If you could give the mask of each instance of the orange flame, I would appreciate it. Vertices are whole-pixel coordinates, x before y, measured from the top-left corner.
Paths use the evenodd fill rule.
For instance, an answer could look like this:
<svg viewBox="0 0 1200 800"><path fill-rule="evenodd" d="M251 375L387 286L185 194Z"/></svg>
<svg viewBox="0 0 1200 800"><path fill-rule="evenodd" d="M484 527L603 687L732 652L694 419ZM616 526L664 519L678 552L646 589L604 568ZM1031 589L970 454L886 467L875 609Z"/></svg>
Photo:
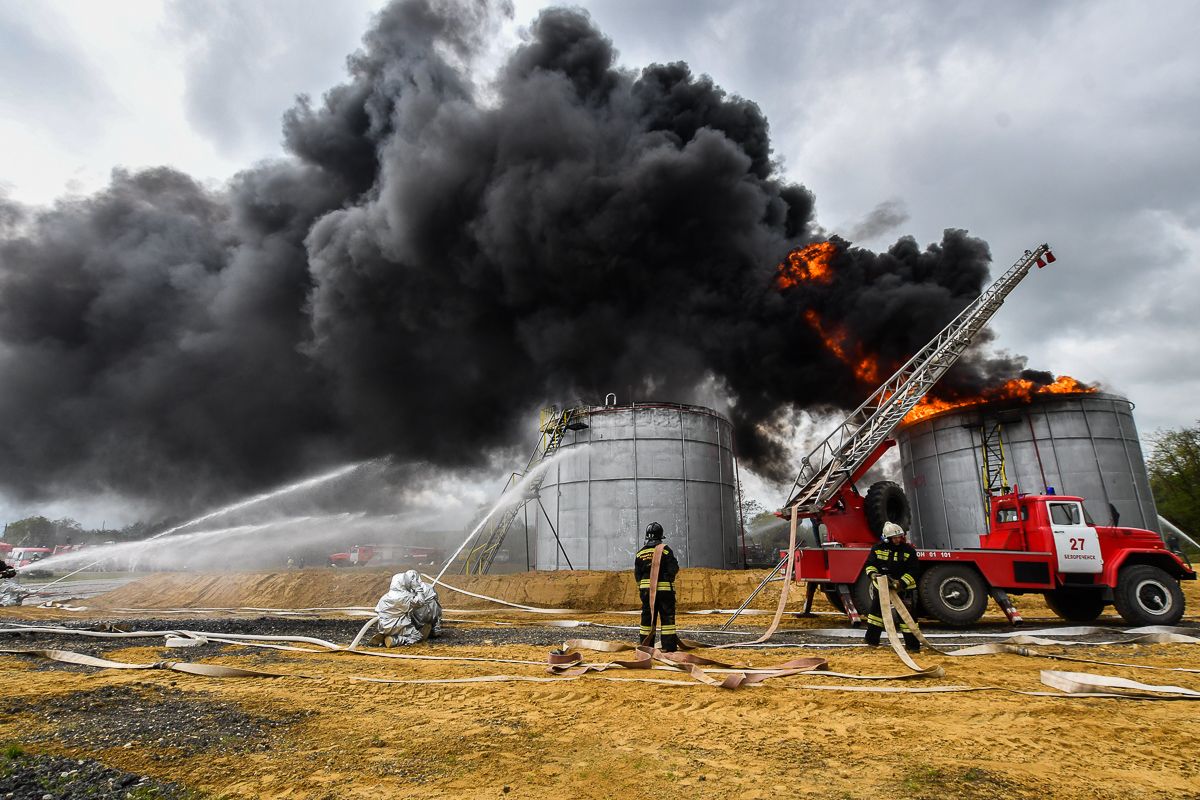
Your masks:
<svg viewBox="0 0 1200 800"><path fill-rule="evenodd" d="M821 338L827 348L833 355L853 369L857 379L864 383L875 384L879 382L879 366L875 357L862 354L860 347L855 347L855 355L849 355L847 342L849 337L845 329L838 327L828 331L823 325L818 312L808 308L805 312L805 319Z"/></svg>
<svg viewBox="0 0 1200 800"><path fill-rule="evenodd" d="M902 424L909 424L948 410L1007 400L1030 402L1035 395L1062 394L1083 394L1096 392L1096 388L1082 383L1070 376L1064 375L1049 384L1040 384L1024 379L1012 379L997 387L985 390L977 397L948 401L926 396L905 418Z"/></svg>
<svg viewBox="0 0 1200 800"><path fill-rule="evenodd" d="M836 245L830 242L815 242L803 247L792 250L778 267L778 275L775 282L779 289L787 289L804 282L814 282L828 285L832 280L831 260L836 253Z"/></svg>

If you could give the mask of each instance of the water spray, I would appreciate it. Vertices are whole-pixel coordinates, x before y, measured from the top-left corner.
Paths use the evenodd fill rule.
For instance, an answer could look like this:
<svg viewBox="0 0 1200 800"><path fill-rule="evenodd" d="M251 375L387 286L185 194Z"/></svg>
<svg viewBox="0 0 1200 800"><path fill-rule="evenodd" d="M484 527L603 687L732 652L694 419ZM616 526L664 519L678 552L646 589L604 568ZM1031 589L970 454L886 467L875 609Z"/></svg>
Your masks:
<svg viewBox="0 0 1200 800"><path fill-rule="evenodd" d="M470 541L472 541L498 511L519 500L524 496L526 488L543 475L546 470L560 460L573 454L577 454L587 449L585 445L560 452L540 462L522 477L520 481L503 493L498 501L484 516L478 524L445 562L434 580L435 585L440 584L440 579Z"/></svg>
<svg viewBox="0 0 1200 800"><path fill-rule="evenodd" d="M152 536L135 544L144 545L177 532L183 529L231 512L238 511L275 498L314 487L349 474L365 466L382 461L384 459L374 459L342 466L329 472L288 485L226 506L193 519ZM62 576L41 587L40 592L111 558L109 554ZM37 562L37 568L45 569L46 561ZM20 569L28 569L30 565Z"/></svg>

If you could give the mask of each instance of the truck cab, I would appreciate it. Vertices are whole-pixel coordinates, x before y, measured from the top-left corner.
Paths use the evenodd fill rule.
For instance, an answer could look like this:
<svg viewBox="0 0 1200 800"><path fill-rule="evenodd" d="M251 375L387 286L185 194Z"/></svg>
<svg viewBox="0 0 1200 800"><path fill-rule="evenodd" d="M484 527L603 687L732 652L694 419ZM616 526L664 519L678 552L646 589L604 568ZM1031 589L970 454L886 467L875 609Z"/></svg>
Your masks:
<svg viewBox="0 0 1200 800"><path fill-rule="evenodd" d="M1130 527L1096 525L1085 508L1083 497L1060 495L1022 495L1015 491L990 499L990 530L980 537L978 566L988 583L1015 593L1041 591L1050 607L1063 618L1074 621L1091 621L1110 603L1131 624L1174 624L1182 614L1184 599L1177 581L1196 579L1192 567L1169 550L1161 538L1152 531ZM993 558L1002 552L1011 557L1007 561Z"/></svg>

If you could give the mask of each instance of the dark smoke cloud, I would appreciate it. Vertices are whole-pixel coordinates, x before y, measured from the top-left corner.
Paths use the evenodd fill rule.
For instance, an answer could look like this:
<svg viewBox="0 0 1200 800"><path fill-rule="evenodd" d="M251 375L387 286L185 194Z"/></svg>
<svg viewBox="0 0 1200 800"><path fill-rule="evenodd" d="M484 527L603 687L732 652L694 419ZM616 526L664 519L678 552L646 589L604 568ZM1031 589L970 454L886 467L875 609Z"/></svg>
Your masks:
<svg viewBox="0 0 1200 800"><path fill-rule="evenodd" d="M987 244L955 229L925 250L906 237L878 255L840 241L832 283L778 290L775 266L789 249L819 237L812 194L775 173L766 120L755 103L726 93L684 64L652 65L636 73L617 68L613 45L580 10L543 11L501 71L489 102L481 102L468 66L492 29L486 4L396 2L380 14L349 64L350 79L316 103L302 97L283 119L290 160L256 165L217 193L170 169L115 173L110 187L90 198L65 201L8 225L0 242L0 456L4 488L23 497L111 489L127 495L197 503L268 485L333 461L386 454L453 467L479 465L493 449L517 442L523 421L542 403L633 388L640 398L684 399L702 382L714 380L731 395L742 455L765 476L779 478L792 472L774 427L791 408L856 405L869 390L825 346L804 315L811 308L856 346L899 364L977 294L988 275Z"/></svg>

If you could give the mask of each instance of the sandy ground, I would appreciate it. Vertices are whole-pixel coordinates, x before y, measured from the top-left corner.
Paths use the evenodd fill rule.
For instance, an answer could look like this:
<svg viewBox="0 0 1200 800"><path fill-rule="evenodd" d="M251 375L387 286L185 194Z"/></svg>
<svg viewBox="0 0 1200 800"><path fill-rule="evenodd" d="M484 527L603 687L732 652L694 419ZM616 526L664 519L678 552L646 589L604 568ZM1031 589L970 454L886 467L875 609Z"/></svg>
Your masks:
<svg viewBox="0 0 1200 800"><path fill-rule="evenodd" d="M735 691L715 689L665 671L648 674L686 682L682 686L631 681L648 673L619 670L546 682L383 684L352 680L355 676L389 679L456 679L497 674L545 678L546 642L568 637L627 639L635 618L611 612L633 607L628 577L586 573L501 576L463 580L464 588L540 605L581 609L563 617L598 625L559 631L540 616L491 610L446 593L446 605L477 612L450 615L447 639L402 651L456 660L410 660L227 647L167 650L159 639L106 642L54 638L52 645L137 663L188 659L286 673L284 678L208 678L165 671L98 670L18 656L0 656L0 743L18 743L28 752L95 759L124 771L179 784L216 797L587 797L644 797L663 790L701 798L1042 797L1095 798L1200 797L1200 766L1195 759L1200 704L1190 702L1039 698L992 690L968 694L875 694L813 689L830 685L1000 687L1038 692L1040 669L1069 669L1200 690L1200 674L1080 664L1010 654L957 659L923 652L917 659L946 668L943 678L855 683L843 678L793 675ZM273 575L157 576L93 599L87 612L5 608L0 623L69 620L78 625L136 616L116 609L237 606L266 608L370 605L388 575L311 570ZM705 651L707 655L741 664L768 665L801 655L822 655L837 672L894 675L905 671L891 651L839 646L814 630L842 624L836 616L788 617L780 641L819 644L802 650ZM1199 668L1197 645L1093 644L1044 650L1079 657L1164 667ZM680 599L692 609L736 605L763 574L723 573L685 572ZM291 623L245 614L229 623L246 629L314 626L345 644L360 623L347 617ZM1053 624L1041 602L1020 598L1028 629ZM37 636L0 639L0 646L27 649L50 646ZM713 629L725 616L685 615L680 625ZM1188 583L1189 626L1197 626L1200 593ZM994 607L978 631L1007 631ZM176 627L188 627L188 616L140 613ZM1100 620L1117 634L1121 622L1109 612ZM468 661L463 658L527 660L533 664ZM744 630L764 626L768 616L751 616ZM777 598L778 584L768 587L762 608ZM196 625L223 615L206 611Z"/></svg>

